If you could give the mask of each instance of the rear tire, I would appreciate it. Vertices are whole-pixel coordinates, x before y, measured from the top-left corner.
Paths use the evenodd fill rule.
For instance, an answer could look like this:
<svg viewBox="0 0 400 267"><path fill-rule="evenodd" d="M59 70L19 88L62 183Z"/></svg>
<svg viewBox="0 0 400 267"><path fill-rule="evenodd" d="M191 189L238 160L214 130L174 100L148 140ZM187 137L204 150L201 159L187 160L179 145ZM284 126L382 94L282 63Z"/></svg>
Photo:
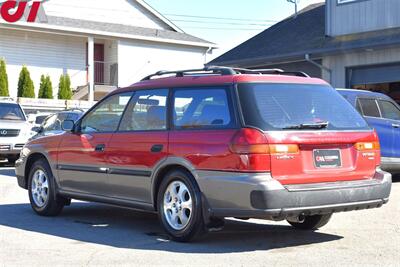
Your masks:
<svg viewBox="0 0 400 267"><path fill-rule="evenodd" d="M163 227L173 240L180 242L187 242L201 235L205 232L205 228L202 213L202 209L201 192L194 178L189 172L182 170L171 170L164 178L159 188L158 192L157 203L159 219Z"/></svg>
<svg viewBox="0 0 400 267"><path fill-rule="evenodd" d="M288 220L288 223L294 227L294 228L302 230L316 230L324 226L328 223L332 216L332 214L326 214L322 215L318 215L306 216L303 222L292 222Z"/></svg>
<svg viewBox="0 0 400 267"><path fill-rule="evenodd" d="M28 185L28 192L31 205L32 209L40 216L57 216L62 210L66 202L62 197L57 197L55 194L55 182L49 165L45 159L39 159L33 164L29 174Z"/></svg>

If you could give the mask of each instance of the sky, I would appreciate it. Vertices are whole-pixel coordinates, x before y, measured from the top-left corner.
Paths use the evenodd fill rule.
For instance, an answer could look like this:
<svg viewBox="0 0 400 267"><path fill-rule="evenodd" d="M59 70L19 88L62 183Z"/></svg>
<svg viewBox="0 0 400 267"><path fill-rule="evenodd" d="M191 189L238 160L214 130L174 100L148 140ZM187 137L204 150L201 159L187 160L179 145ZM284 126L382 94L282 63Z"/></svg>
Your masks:
<svg viewBox="0 0 400 267"><path fill-rule="evenodd" d="M170 20L181 29L187 33L217 44L219 47L208 60L212 59L245 41L276 23L284 19L293 14L295 10L294 5L286 0L186 0L144 0L151 6ZM323 0L297 0L299 10L311 4L316 3L323 2Z"/></svg>

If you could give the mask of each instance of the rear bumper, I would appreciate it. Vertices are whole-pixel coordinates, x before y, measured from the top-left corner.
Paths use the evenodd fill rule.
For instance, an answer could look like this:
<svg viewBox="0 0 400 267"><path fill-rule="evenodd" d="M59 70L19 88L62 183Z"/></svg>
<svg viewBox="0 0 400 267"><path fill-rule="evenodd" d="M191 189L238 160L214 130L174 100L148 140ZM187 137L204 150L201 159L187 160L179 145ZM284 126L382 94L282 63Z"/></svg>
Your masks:
<svg viewBox="0 0 400 267"><path fill-rule="evenodd" d="M227 178L218 181L224 185L212 185L221 189L217 195L213 189L209 193L204 193L209 204L212 215L219 217L240 217L263 218L276 220L280 220L295 216L302 214L307 215L324 214L345 211L366 209L379 207L388 202L391 189L391 174L378 169L372 179L366 180L332 183L293 185L283 186L268 174L249 174L244 180L240 181L238 176L237 179ZM211 179L204 179L200 178L200 184L209 187ZM207 192L208 188L202 188L203 192Z"/></svg>

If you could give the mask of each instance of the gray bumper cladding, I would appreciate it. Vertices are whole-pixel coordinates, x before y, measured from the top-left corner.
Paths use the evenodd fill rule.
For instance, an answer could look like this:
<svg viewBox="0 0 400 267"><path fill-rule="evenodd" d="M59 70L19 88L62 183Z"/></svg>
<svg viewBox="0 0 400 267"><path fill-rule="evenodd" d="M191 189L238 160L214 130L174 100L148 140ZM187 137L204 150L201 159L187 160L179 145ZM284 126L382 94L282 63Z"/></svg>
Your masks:
<svg viewBox="0 0 400 267"><path fill-rule="evenodd" d="M221 190L219 199L215 199L216 195L212 195L209 200L214 216L229 217L242 217L263 218L276 220L280 220L295 216L302 214L307 215L324 214L344 211L357 210L380 207L388 201L391 189L391 174L378 169L373 178L367 180L349 181L330 183L310 184L278 186L276 181L269 177L263 176L267 180L255 186L253 177L247 179L253 183L251 184L243 183L243 179L241 185L242 189L240 195L236 195L235 199L232 199L233 194L226 195ZM229 179L225 181L225 188L237 188L232 184L235 180ZM244 194L248 194L249 203L246 203ZM231 197L230 199L222 199L223 195Z"/></svg>

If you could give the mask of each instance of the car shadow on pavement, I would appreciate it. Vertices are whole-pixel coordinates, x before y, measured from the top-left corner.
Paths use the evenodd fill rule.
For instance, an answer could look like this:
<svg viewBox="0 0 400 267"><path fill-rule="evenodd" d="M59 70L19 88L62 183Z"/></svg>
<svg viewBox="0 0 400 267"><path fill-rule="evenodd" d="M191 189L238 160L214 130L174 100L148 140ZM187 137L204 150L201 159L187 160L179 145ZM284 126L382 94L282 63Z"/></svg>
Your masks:
<svg viewBox="0 0 400 267"><path fill-rule="evenodd" d="M126 248L148 250L168 251L182 253L223 253L242 252L260 250L270 250L278 248L287 248L317 243L330 242L344 237L340 236L316 232L296 231L289 226L266 224L259 224L252 222L232 220L228 220L223 231L210 233L203 238L192 243L177 243L169 240L168 236L164 233L155 214L139 212L97 204L81 202L73 202L71 206L65 208L62 214L58 217L51 218L38 216L33 213L29 204L18 204L0 205L0 225L12 228L75 240L77 243L86 242L120 248Z"/></svg>
<svg viewBox="0 0 400 267"><path fill-rule="evenodd" d="M400 183L400 174L393 174L392 177L392 182L395 183Z"/></svg>

